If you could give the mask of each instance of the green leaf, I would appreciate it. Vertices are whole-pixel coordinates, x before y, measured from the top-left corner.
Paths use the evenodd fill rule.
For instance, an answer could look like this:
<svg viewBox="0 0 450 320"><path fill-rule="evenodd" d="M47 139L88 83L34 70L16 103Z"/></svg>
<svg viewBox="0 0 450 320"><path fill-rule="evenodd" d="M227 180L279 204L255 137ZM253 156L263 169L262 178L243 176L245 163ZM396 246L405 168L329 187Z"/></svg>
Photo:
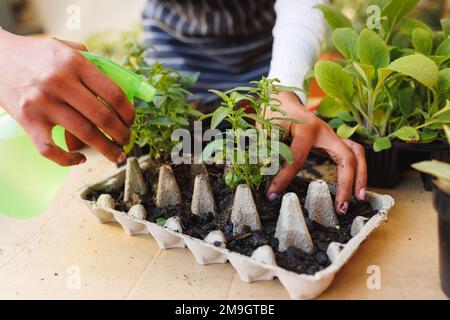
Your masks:
<svg viewBox="0 0 450 320"><path fill-rule="evenodd" d="M445 107L440 110L435 114L431 118L434 123L449 124L450 124L450 101L447 101L447 103Z"/></svg>
<svg viewBox="0 0 450 320"><path fill-rule="evenodd" d="M450 181L450 164L434 160L430 161L424 161L417 163L413 164L412 167L417 170L423 172L430 174L434 176L445 180Z"/></svg>
<svg viewBox="0 0 450 320"><path fill-rule="evenodd" d="M373 147L373 148L375 152L381 152L379 151L390 149L392 145L390 139L386 137L378 137L374 140Z"/></svg>
<svg viewBox="0 0 450 320"><path fill-rule="evenodd" d="M390 60L390 56L388 47L385 42L381 39L379 35L372 31L368 29L363 29L359 37L358 42L358 55L361 63L366 64L373 65L377 69L385 67L389 64Z"/></svg>
<svg viewBox="0 0 450 320"><path fill-rule="evenodd" d="M442 29L444 33L445 38L447 38L450 34L450 19L441 19L441 23Z"/></svg>
<svg viewBox="0 0 450 320"><path fill-rule="evenodd" d="M293 157L292 152L289 146L282 142L274 140L270 140L270 147L272 152L276 153L281 155L283 159L284 159L290 164L294 163L293 162Z"/></svg>
<svg viewBox="0 0 450 320"><path fill-rule="evenodd" d="M349 101L353 94L353 84L352 79L339 64L329 61L319 61L315 66L315 76L318 83L320 87L327 95L341 100L345 100Z"/></svg>
<svg viewBox="0 0 450 320"><path fill-rule="evenodd" d="M344 15L337 9L331 6L327 5L320 4L315 6L315 8L319 9L323 12L324 17L331 29L344 28L344 27L353 28L352 22Z"/></svg>
<svg viewBox="0 0 450 320"><path fill-rule="evenodd" d="M439 73L439 78L437 88L439 99L439 100L444 99L450 97L450 68L444 68L446 69L442 69Z"/></svg>
<svg viewBox="0 0 450 320"><path fill-rule="evenodd" d="M335 99L331 97L326 97L324 98L323 98L319 105L318 110L318 114L324 117L329 118L334 118L340 113L348 111Z"/></svg>
<svg viewBox="0 0 450 320"><path fill-rule="evenodd" d="M415 50L425 55L430 55L432 51L433 47L433 36L432 32L421 28L415 28L412 32L411 38L412 40L413 46Z"/></svg>
<svg viewBox="0 0 450 320"><path fill-rule="evenodd" d="M402 113L406 118L413 114L413 111L414 113L416 107L413 101L413 96L415 89L412 87L408 87L403 89L398 90L398 104L400 109Z"/></svg>
<svg viewBox="0 0 450 320"><path fill-rule="evenodd" d="M429 128L425 128L422 130L421 137L421 141L427 143L431 142L437 138L438 136L438 132Z"/></svg>
<svg viewBox="0 0 450 320"><path fill-rule="evenodd" d="M338 129L337 131L337 135L343 138L349 138L355 133L359 126L359 125L354 126L356 127L349 127L348 125L344 124L342 124Z"/></svg>
<svg viewBox="0 0 450 320"><path fill-rule="evenodd" d="M418 131L414 128L410 126L404 126L395 132L394 135L398 138L404 141L411 142L415 142L419 140L420 138Z"/></svg>
<svg viewBox="0 0 450 320"><path fill-rule="evenodd" d="M417 4L420 0L390 0L382 10L381 14L383 18L382 25L383 29L388 36L400 20L402 20Z"/></svg>
<svg viewBox="0 0 450 320"><path fill-rule="evenodd" d="M435 87L438 81L439 75L439 71L438 67L434 61L423 55L419 54L415 54L400 58L392 62L385 70L394 71L408 76L416 80L431 89Z"/></svg>
<svg viewBox="0 0 450 320"><path fill-rule="evenodd" d="M350 60L358 60L358 33L354 29L350 28L339 28L333 31L333 41L337 50L346 58Z"/></svg>
<svg viewBox="0 0 450 320"><path fill-rule="evenodd" d="M154 125L163 126L169 126L174 124L174 122L170 117L161 115L156 117L152 120L151 119L150 124Z"/></svg>
<svg viewBox="0 0 450 320"><path fill-rule="evenodd" d="M206 146L203 150L201 156L201 161L204 162L204 161L209 159L215 153L224 150L226 141L220 137L219 137L212 141L206 145Z"/></svg>
<svg viewBox="0 0 450 320"><path fill-rule="evenodd" d="M215 94L220 97L223 101L228 101L229 99L229 97L224 93L220 91L212 89L208 90L208 91Z"/></svg>
<svg viewBox="0 0 450 320"><path fill-rule="evenodd" d="M450 143L450 128L446 125L444 125L444 129L449 145Z"/></svg>
<svg viewBox="0 0 450 320"><path fill-rule="evenodd" d="M161 225L159 226L164 226L167 220L167 219L161 217L156 219L156 224Z"/></svg>
<svg viewBox="0 0 450 320"><path fill-rule="evenodd" d="M412 36L413 30L417 29L418 28L431 32L432 30L430 27L421 21L417 19L412 18L409 18L402 20L400 24L400 27L403 33L410 37Z"/></svg>
<svg viewBox="0 0 450 320"><path fill-rule="evenodd" d="M230 113L230 109L229 109L225 107L221 106L214 111L211 122L211 129L215 129Z"/></svg>
<svg viewBox="0 0 450 320"><path fill-rule="evenodd" d="M189 125L189 121L186 118L178 116L180 117L174 117L175 122L183 126L187 126Z"/></svg>
<svg viewBox="0 0 450 320"><path fill-rule="evenodd" d="M438 47L435 54L437 56L442 56L446 57L450 55L450 38L448 38L442 42Z"/></svg>
<svg viewBox="0 0 450 320"><path fill-rule="evenodd" d="M331 119L328 123L333 129L336 129L341 125L345 122L342 119L338 118L333 118L335 119Z"/></svg>

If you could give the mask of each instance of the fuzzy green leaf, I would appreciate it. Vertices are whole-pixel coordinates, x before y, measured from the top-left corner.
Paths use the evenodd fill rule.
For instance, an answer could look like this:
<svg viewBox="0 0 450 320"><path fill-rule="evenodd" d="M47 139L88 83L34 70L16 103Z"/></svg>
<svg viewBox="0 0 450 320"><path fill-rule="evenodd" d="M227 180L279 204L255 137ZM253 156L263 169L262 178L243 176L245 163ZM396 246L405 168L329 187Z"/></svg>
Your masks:
<svg viewBox="0 0 450 320"><path fill-rule="evenodd" d="M214 111L211 122L211 129L215 129L230 113L230 109L229 109L225 107L221 106Z"/></svg>
<svg viewBox="0 0 450 320"><path fill-rule="evenodd" d="M429 88L434 88L438 81L439 75L439 71L438 67L434 61L423 55L419 54L415 54L400 58L392 62L385 70L394 71L408 76L416 80Z"/></svg>
<svg viewBox="0 0 450 320"><path fill-rule="evenodd" d="M450 55L450 38L448 38L442 42L438 47L435 54L437 56L441 56L446 57Z"/></svg>
<svg viewBox="0 0 450 320"><path fill-rule="evenodd" d="M432 31L432 29L427 25L421 21L417 19L412 18L407 18L402 21L401 20L400 27L403 33L410 37L412 36L413 30L417 29L418 28L422 29L426 31Z"/></svg>
<svg viewBox="0 0 450 320"><path fill-rule="evenodd" d="M446 37L450 36L450 19L441 19L441 23L442 29L444 33L445 38L448 38Z"/></svg>
<svg viewBox="0 0 450 320"><path fill-rule="evenodd" d="M413 46L415 50L425 55L430 55L432 51L433 47L433 36L432 32L421 28L415 28L412 32L411 38L412 40Z"/></svg>
<svg viewBox="0 0 450 320"><path fill-rule="evenodd" d="M379 151L390 149L392 145L390 139L386 137L378 137L374 140L373 147L373 148L375 152L381 152Z"/></svg>
<svg viewBox="0 0 450 320"><path fill-rule="evenodd" d="M395 132L394 135L398 138L404 141L411 142L415 142L419 140L420 138L418 131L414 128L410 126L404 126Z"/></svg>
<svg viewBox="0 0 450 320"><path fill-rule="evenodd" d="M344 27L353 28L352 22L344 15L337 9L331 6L327 5L320 4L315 6L315 8L319 9L323 12L324 17L331 29L344 28Z"/></svg>
<svg viewBox="0 0 450 320"><path fill-rule="evenodd" d="M423 172L430 174L434 176L445 180L450 181L450 164L434 160L430 161L424 161L417 163L413 164L412 167L417 170Z"/></svg>
<svg viewBox="0 0 450 320"><path fill-rule="evenodd" d="M343 112L348 111L335 99L330 97L326 97L324 98L323 98L319 105L318 110L318 114L324 117L329 118L334 118L339 114Z"/></svg>
<svg viewBox="0 0 450 320"><path fill-rule="evenodd" d="M400 20L402 20L417 4L420 0L390 0L387 4L382 10L381 14L383 18L382 27L386 34L389 35Z"/></svg>
<svg viewBox="0 0 450 320"><path fill-rule="evenodd" d="M289 164L292 164L293 162L293 157L292 152L289 146L282 142L274 140L273 140L269 143L271 143L271 151L275 153L280 154L282 158L286 160Z"/></svg>
<svg viewBox="0 0 450 320"><path fill-rule="evenodd" d="M349 138L355 133L359 126L359 125L354 126L356 127L351 127L345 124L343 124L338 128L337 133L337 135L343 138Z"/></svg>
<svg viewBox="0 0 450 320"><path fill-rule="evenodd" d="M339 28L333 31L333 41L337 50L346 58L350 60L358 60L358 33L354 29L350 28Z"/></svg>
<svg viewBox="0 0 450 320"><path fill-rule="evenodd" d="M315 66L315 76L318 83L321 89L329 96L342 100L350 100L353 94L353 86L352 79L339 64L329 61L319 61Z"/></svg>
<svg viewBox="0 0 450 320"><path fill-rule="evenodd" d="M377 69L385 67L389 65L390 60L390 56L388 47L385 42L381 39L379 35L372 31L368 29L363 29L359 37L358 42L358 55L361 63L365 64L372 65Z"/></svg>

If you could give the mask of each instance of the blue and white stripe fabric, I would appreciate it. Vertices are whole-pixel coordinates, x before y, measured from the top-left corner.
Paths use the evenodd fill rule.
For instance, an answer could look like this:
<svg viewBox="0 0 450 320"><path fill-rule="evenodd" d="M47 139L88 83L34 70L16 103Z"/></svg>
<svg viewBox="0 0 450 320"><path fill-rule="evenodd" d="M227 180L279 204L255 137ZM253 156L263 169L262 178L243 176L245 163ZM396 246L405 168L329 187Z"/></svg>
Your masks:
<svg viewBox="0 0 450 320"><path fill-rule="evenodd" d="M207 89L213 89L224 90L247 84L250 80L257 80L269 72L273 40L272 31L275 21L274 0L149 0L143 13L144 43L150 47L146 52L146 59L148 63L159 61L169 68L176 70L185 75L195 72L201 73L198 83L190 90L206 103L215 97L207 93Z"/></svg>

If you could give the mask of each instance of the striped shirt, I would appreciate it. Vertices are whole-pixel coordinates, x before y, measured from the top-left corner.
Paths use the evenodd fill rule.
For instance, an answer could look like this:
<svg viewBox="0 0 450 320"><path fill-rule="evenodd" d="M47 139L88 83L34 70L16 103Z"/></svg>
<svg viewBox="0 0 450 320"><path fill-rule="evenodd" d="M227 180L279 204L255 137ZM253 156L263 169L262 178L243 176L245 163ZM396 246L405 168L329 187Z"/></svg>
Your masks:
<svg viewBox="0 0 450 320"><path fill-rule="evenodd" d="M201 74L198 82L192 90L197 96L207 102L214 97L207 93L207 89L227 90L233 87L247 84L250 80L258 80L264 75L268 75L274 63L272 58L273 54L280 55L273 47L277 26L275 22L277 13L277 25L285 9L298 10L298 19L307 18L303 23L293 22L298 26L304 27L313 16L323 26L316 29L316 36L308 36L309 30L300 41L306 43L299 49L306 48L307 53L302 52L299 58L296 52L291 53L303 64L293 77L299 78L293 84L291 80L283 81L283 74L273 74L288 85L301 85L305 74L312 64L320 48L321 34L324 27L319 10L308 18L308 13L320 0L277 0L275 5L275 0L148 0L143 12L144 42L150 47L146 52L146 59L149 64L158 61L164 63L166 67L176 70L185 75L199 71ZM282 71L289 67L289 59L282 58L287 67L277 67ZM285 20L288 25L286 29L292 28L292 22ZM286 69L287 74L293 71ZM294 45L297 41L291 40Z"/></svg>

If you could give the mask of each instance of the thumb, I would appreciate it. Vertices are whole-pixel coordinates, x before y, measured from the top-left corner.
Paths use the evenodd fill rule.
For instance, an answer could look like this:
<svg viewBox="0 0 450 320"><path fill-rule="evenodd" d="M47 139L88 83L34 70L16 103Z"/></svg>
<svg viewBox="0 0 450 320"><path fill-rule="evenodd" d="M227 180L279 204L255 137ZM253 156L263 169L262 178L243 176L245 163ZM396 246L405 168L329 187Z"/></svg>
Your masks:
<svg viewBox="0 0 450 320"><path fill-rule="evenodd" d="M81 51L88 51L87 47L83 44L78 42L74 42L72 41L59 39L55 37L52 37L56 40L74 49Z"/></svg>

